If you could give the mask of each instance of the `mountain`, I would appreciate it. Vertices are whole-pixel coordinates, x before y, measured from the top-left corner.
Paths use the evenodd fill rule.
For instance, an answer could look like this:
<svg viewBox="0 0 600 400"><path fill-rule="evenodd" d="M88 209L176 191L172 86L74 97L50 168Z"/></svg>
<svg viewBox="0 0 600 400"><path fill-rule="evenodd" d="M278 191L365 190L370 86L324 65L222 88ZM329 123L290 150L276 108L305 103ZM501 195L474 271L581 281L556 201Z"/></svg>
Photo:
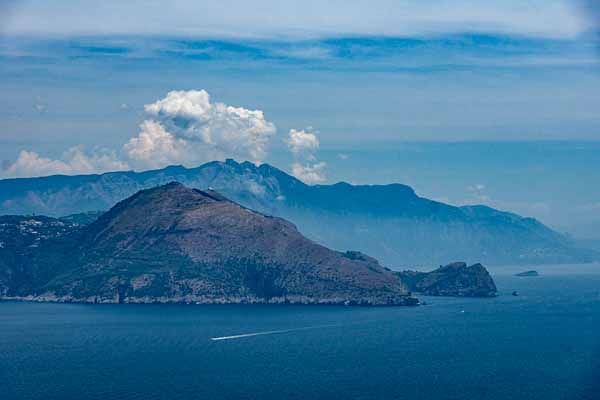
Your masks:
<svg viewBox="0 0 600 400"><path fill-rule="evenodd" d="M482 206L457 207L420 197L408 186L399 184L381 185L351 185L343 182L331 185L307 185L273 166L228 160L224 162L212 162L190 169L179 166L144 172L117 172L98 175L64 176L0 180L0 214L40 214L56 216L108 209L115 203L141 190L174 181L199 189L211 188L246 207L290 220L310 239L338 250L353 248L376 257L386 265L396 268L442 264L451 259L476 259L486 264L525 264L589 262L600 259L598 252L579 248L566 236L552 230L536 220Z"/></svg>
<svg viewBox="0 0 600 400"><path fill-rule="evenodd" d="M497 289L495 284L489 272L480 264L476 264L469 266L463 262L454 262L430 272L404 271L395 273L408 288L412 291L426 295L437 296L478 297L492 297L496 295Z"/></svg>
<svg viewBox="0 0 600 400"><path fill-rule="evenodd" d="M214 191L203 191L188 188L179 183L169 184L141 191L117 204L92 223L84 226L47 218L39 225L39 219L20 220L15 226L35 227L26 237L38 246L32 247L24 241L25 250L19 251L17 244L5 245L26 256L5 265L0 280L3 296L48 301L109 302L151 303L156 302L237 303L298 303L388 305L408 305L416 303L402 283L388 270L380 266L377 261L359 252L336 252L307 239L288 221L256 212L236 204ZM60 227L64 233L46 240L34 238L39 232Z"/></svg>

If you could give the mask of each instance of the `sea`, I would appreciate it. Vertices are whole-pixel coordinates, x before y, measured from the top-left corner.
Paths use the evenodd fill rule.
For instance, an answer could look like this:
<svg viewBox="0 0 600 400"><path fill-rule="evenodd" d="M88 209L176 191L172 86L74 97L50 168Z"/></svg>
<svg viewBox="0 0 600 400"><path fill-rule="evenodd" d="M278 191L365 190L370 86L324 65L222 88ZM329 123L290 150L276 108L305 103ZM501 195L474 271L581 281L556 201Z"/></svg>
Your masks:
<svg viewBox="0 0 600 400"><path fill-rule="evenodd" d="M415 307L371 308L367 307L256 305L96 305L0 302L0 399L303 399L600 399L600 264L489 268L500 291L497 298L420 297L427 304ZM538 270L539 277L517 277L513 274L530 269Z"/></svg>

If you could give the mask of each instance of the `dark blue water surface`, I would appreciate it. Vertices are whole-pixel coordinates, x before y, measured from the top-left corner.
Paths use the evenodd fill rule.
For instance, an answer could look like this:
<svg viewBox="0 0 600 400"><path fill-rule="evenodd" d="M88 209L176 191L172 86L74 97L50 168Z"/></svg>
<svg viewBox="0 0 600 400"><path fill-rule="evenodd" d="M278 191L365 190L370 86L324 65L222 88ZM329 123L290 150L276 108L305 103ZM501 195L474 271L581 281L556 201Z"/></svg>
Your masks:
<svg viewBox="0 0 600 400"><path fill-rule="evenodd" d="M0 399L22 399L466 399L600 399L600 265L536 267L543 274L537 278L518 278L511 275L526 268L492 268L501 296L491 299L425 298L429 305L409 308L363 308L316 306L78 305L0 302ZM250 334L267 333L215 341L210 338ZM515 289L520 295L516 297L510 295Z"/></svg>

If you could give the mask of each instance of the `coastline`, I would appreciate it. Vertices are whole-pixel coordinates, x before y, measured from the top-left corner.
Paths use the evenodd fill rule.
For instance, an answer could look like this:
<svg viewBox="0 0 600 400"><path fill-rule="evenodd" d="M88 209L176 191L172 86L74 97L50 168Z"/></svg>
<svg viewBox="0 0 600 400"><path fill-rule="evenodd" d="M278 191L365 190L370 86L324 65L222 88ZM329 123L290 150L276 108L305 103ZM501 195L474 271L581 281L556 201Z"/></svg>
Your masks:
<svg viewBox="0 0 600 400"><path fill-rule="evenodd" d="M250 297L212 297L192 296L170 297L163 296L159 297L127 297L123 299L115 298L99 298L95 296L80 298L69 296L43 295L37 296L30 295L28 296L0 296L0 302L21 302L44 303L85 304L153 304L206 305L307 305L340 306L373 307L393 307L416 306L421 305L420 299L413 296L404 296L393 298L358 299L338 298L313 298L302 296L294 296L266 298Z"/></svg>

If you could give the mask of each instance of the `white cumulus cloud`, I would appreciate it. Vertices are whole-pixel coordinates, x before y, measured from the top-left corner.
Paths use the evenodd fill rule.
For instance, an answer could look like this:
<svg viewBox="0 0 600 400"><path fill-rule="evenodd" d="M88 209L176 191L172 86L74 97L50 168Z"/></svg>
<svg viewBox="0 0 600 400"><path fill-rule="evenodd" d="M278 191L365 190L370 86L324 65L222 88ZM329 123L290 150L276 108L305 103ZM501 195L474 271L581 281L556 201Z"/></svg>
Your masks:
<svg viewBox="0 0 600 400"><path fill-rule="evenodd" d="M192 90L188 91L170 91L165 98L144 107L149 119L142 123L140 133L124 145L124 151L137 167L159 167L174 163L192 165L211 160L230 157L259 162L264 159L270 139L276 132L275 125L266 120L262 111L230 106L222 103L211 103L209 94L203 90Z"/></svg>
<svg viewBox="0 0 600 400"><path fill-rule="evenodd" d="M326 162L320 162L312 164L302 164L295 162L297 163L292 164L292 174L297 178L308 184L315 184L325 182L326 179L324 171L326 167Z"/></svg>
<svg viewBox="0 0 600 400"><path fill-rule="evenodd" d="M315 154L321 144L316 134L310 127L305 130L301 130L291 129L287 138L286 143L294 158L292 166L292 175L308 184L322 183L326 180L325 173L326 163L317 161Z"/></svg>
<svg viewBox="0 0 600 400"><path fill-rule="evenodd" d="M308 131L291 129L289 133L289 137L286 142L290 150L295 154L299 154L303 152L313 152L318 149L320 144L318 139L315 133Z"/></svg>
<svg viewBox="0 0 600 400"><path fill-rule="evenodd" d="M189 159L193 158L189 144L186 140L177 138L166 130L159 122L148 120L139 125L141 130L138 136L131 138L123 147L124 151L133 163L148 168L160 168L168 165L179 164Z"/></svg>

